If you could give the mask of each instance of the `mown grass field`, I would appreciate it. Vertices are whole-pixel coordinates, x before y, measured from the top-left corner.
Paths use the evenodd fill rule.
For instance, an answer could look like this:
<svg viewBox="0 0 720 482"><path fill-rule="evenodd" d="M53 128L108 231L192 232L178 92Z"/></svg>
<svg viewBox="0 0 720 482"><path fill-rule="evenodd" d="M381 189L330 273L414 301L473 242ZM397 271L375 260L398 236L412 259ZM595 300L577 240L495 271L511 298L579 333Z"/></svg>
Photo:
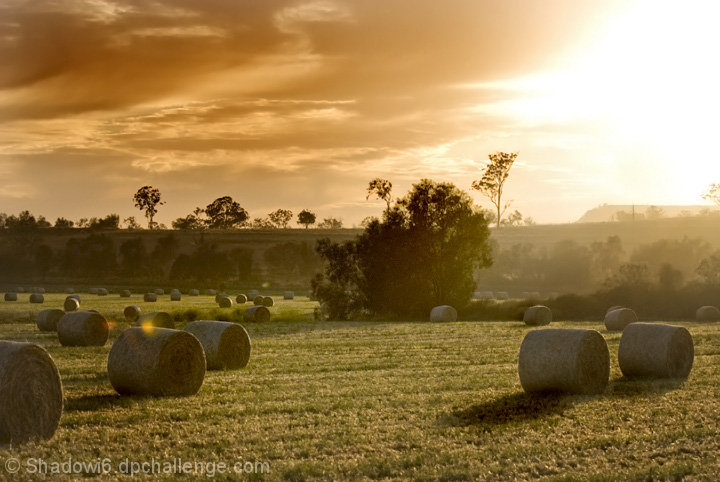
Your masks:
<svg viewBox="0 0 720 482"><path fill-rule="evenodd" d="M36 342L47 348L59 367L65 390L65 411L54 439L0 450L0 480L7 459L41 458L48 462L111 460L113 470L102 479L128 479L116 471L121 461L171 461L176 458L207 463L268 462L270 474L244 474L244 479L305 480L413 479L418 480L501 480L546 478L550 480L651 480L678 479L717 480L720 470L720 324L683 323L694 336L696 355L694 368L688 381L636 381L623 379L617 365L618 334L606 333L600 323L552 323L556 326L600 329L608 342L611 355L611 384L603 395L525 397L518 382L516 362L521 339L529 329L519 322L462 322L443 324L424 322L315 322L312 318L313 301L281 301L271 309L275 319L268 324L245 324L254 342L249 367L240 371L208 372L198 396L182 398L121 397L113 392L105 371L112 339L105 347L69 348L59 346L55 335L39 333L28 317L40 309L59 305L65 295L47 295L43 307L22 302L0 304L2 339ZM180 302L143 303L137 294L130 300L145 310L211 309L215 306L211 297L185 298ZM128 299L83 295L83 309L97 309L116 321ZM238 474L217 474L215 479L238 479ZM127 325L117 321L111 339ZM31 478L24 465L18 480Z"/></svg>

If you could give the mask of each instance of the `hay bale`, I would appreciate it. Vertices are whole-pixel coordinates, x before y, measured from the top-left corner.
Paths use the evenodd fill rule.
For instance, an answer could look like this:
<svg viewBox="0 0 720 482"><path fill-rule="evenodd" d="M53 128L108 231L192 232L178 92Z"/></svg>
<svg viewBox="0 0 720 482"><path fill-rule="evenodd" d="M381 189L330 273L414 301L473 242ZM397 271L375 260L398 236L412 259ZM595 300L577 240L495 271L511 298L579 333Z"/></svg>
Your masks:
<svg viewBox="0 0 720 482"><path fill-rule="evenodd" d="M274 306L274 300L272 297L268 296L264 297L262 302L263 306L268 307L270 307Z"/></svg>
<svg viewBox="0 0 720 482"><path fill-rule="evenodd" d="M551 310L547 307L543 305L536 305L530 307L526 309L523 316L523 320L526 325L532 326L536 326L547 325L552 322L552 314Z"/></svg>
<svg viewBox="0 0 720 482"><path fill-rule="evenodd" d="M228 297L230 296L225 293L223 292L224 293L219 293L215 295L215 302L218 303L220 302L220 298L224 297Z"/></svg>
<svg viewBox="0 0 720 482"><path fill-rule="evenodd" d="M160 288L157 288L153 290L156 295L164 295L165 293L164 289Z"/></svg>
<svg viewBox="0 0 720 482"><path fill-rule="evenodd" d="M107 296L109 293L107 289L103 288L99 288L97 294L99 296Z"/></svg>
<svg viewBox="0 0 720 482"><path fill-rule="evenodd" d="M126 289L119 291L119 296L123 298L127 298L131 297L131 291Z"/></svg>
<svg viewBox="0 0 720 482"><path fill-rule="evenodd" d="M17 287L15 291L15 292L20 293L25 293L25 289L22 287Z"/></svg>
<svg viewBox="0 0 720 482"><path fill-rule="evenodd" d="M720 309L714 306L703 306L698 308L696 312L696 320L699 321L709 322L716 321L720 321Z"/></svg>
<svg viewBox="0 0 720 482"><path fill-rule="evenodd" d="M91 288L88 290L89 294L97 295L98 293L98 288Z"/></svg>
<svg viewBox="0 0 720 482"><path fill-rule="evenodd" d="M239 304L243 304L247 303L248 300L246 295L242 294L238 294L236 298L236 303Z"/></svg>
<svg viewBox="0 0 720 482"><path fill-rule="evenodd" d="M164 312L152 312L139 316L136 320L136 325L144 327L153 327L174 329L175 325L174 321L168 313Z"/></svg>
<svg viewBox="0 0 720 482"><path fill-rule="evenodd" d="M251 343L247 331L240 324L218 321L194 321L185 326L184 330L194 335L203 346L208 370L233 369L245 367L248 363L251 351Z"/></svg>
<svg viewBox="0 0 720 482"><path fill-rule="evenodd" d="M4 298L5 301L17 301L17 295L16 293L8 292L9 293L5 293Z"/></svg>
<svg viewBox="0 0 720 482"><path fill-rule="evenodd" d="M507 300L509 299L509 295L508 292L502 291L498 291L500 292L497 292L496 296L498 300Z"/></svg>
<svg viewBox="0 0 720 482"><path fill-rule="evenodd" d="M264 301L264 297L260 295L259 295L253 298L253 304L257 306L262 306Z"/></svg>
<svg viewBox="0 0 720 482"><path fill-rule="evenodd" d="M71 298L75 299L79 302L81 302L81 299L79 294L72 294L66 297L67 298Z"/></svg>
<svg viewBox="0 0 720 482"><path fill-rule="evenodd" d="M170 293L170 301L181 301L181 294L179 291L175 291Z"/></svg>
<svg viewBox="0 0 720 482"><path fill-rule="evenodd" d="M443 305L432 308L430 315L430 322L453 322L457 321L457 311L454 307L447 305Z"/></svg>
<svg viewBox="0 0 720 482"><path fill-rule="evenodd" d="M141 311L139 307L135 305L129 305L124 308L123 313L126 321L130 323L135 323L138 319L141 313Z"/></svg>
<svg viewBox="0 0 720 482"><path fill-rule="evenodd" d="M36 325L39 330L45 332L53 332L57 331L57 326L60 319L65 315L65 311L58 309L46 309L39 312L36 318ZM78 301L73 299L72 301L76 302Z"/></svg>
<svg viewBox="0 0 720 482"><path fill-rule="evenodd" d="M188 293L189 296L199 296L200 293L198 289L190 289Z"/></svg>
<svg viewBox="0 0 720 482"><path fill-rule="evenodd" d="M66 298L63 305L63 309L65 312L69 312L78 311L80 308L80 303L77 298L71 297L66 297Z"/></svg>
<svg viewBox="0 0 720 482"><path fill-rule="evenodd" d="M631 309L625 308L621 308L608 312L605 317L604 322L605 326L608 331L622 331L631 323L637 322L638 320L636 313Z"/></svg>
<svg viewBox="0 0 720 482"><path fill-rule="evenodd" d="M253 289L249 291L247 296L249 300L253 300L260 295L259 291L254 289Z"/></svg>
<svg viewBox="0 0 720 482"><path fill-rule="evenodd" d="M146 302L157 302L157 294L153 293L145 293L143 297L143 301Z"/></svg>
<svg viewBox="0 0 720 482"><path fill-rule="evenodd" d="M206 363L203 347L196 337L186 331L153 327L133 327L124 331L113 344L108 357L108 375L113 388L122 395L184 396L196 394L202 385L206 369Z"/></svg>
<svg viewBox="0 0 720 482"><path fill-rule="evenodd" d="M46 350L36 344L8 341L0 341L0 444L9 444L16 445L34 439L51 439L58 427L63 407L63 392L61 379L57 368L53 360Z"/></svg>
<svg viewBox="0 0 720 482"><path fill-rule="evenodd" d="M233 303L232 299L227 295L223 295L216 299L219 306L219 307L224 308L228 308L232 307Z"/></svg>
<svg viewBox="0 0 720 482"><path fill-rule="evenodd" d="M74 294L75 292L74 288L70 287L67 287L65 290L65 294Z"/></svg>
<svg viewBox="0 0 720 482"><path fill-rule="evenodd" d="M107 342L109 335L109 325L106 319L100 314L94 311L77 311L64 314L57 324L57 332L60 343L64 346L103 346Z"/></svg>
<svg viewBox="0 0 720 482"><path fill-rule="evenodd" d="M521 384L527 393L559 391L580 394L597 394L603 392L608 384L610 371L610 358L607 344L601 334L595 330L577 329L543 329L530 331L525 337L521 345L518 364L518 371Z"/></svg>
<svg viewBox="0 0 720 482"><path fill-rule="evenodd" d="M286 300L293 300L294 298L294 292L292 291L285 291L283 294L283 299Z"/></svg>
<svg viewBox="0 0 720 482"><path fill-rule="evenodd" d="M44 296L41 294L36 293L32 293L29 297L29 301L30 303L41 304L44 302Z"/></svg>
<svg viewBox="0 0 720 482"><path fill-rule="evenodd" d="M686 328L677 326L648 323L632 323L626 327L621 336L618 353L618 360L622 373L627 377L682 378L686 378L691 370L694 358L694 346L692 337Z"/></svg>
<svg viewBox="0 0 720 482"><path fill-rule="evenodd" d="M256 305L246 309L243 314L243 320L246 322L268 322L270 319L270 311L264 306L260 305Z"/></svg>
<svg viewBox="0 0 720 482"><path fill-rule="evenodd" d="M616 305L609 307L606 312L606 315L611 312L616 310L619 309L620 309L624 307L619 305Z"/></svg>
<svg viewBox="0 0 720 482"><path fill-rule="evenodd" d="M45 288L36 288L36 290L35 292L39 294L45 294L46 292Z"/></svg>
<svg viewBox="0 0 720 482"><path fill-rule="evenodd" d="M211 296L215 296L217 293L217 291L213 289L208 289L207 292L207 294Z"/></svg>

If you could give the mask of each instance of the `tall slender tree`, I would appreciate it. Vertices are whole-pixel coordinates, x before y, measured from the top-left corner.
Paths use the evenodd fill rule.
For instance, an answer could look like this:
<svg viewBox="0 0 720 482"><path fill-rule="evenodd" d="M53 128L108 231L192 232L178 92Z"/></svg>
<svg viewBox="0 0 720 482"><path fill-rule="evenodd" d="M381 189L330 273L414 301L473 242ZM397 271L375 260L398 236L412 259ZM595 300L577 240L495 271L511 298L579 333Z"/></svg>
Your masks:
<svg viewBox="0 0 720 482"><path fill-rule="evenodd" d="M154 217L156 215L158 206L165 204L161 199L161 192L152 186L147 185L140 188L133 197L136 206L139 210L144 211L145 215L148 220L148 228L152 230L155 226Z"/></svg>
<svg viewBox="0 0 720 482"><path fill-rule="evenodd" d="M498 152L489 155L489 162L486 166L481 179L473 181L472 188L479 191L488 198L495 207L497 212L496 227L499 228L502 221L502 216L510 205L510 201L503 205L502 200L504 185L509 176L509 172L519 153L512 153Z"/></svg>

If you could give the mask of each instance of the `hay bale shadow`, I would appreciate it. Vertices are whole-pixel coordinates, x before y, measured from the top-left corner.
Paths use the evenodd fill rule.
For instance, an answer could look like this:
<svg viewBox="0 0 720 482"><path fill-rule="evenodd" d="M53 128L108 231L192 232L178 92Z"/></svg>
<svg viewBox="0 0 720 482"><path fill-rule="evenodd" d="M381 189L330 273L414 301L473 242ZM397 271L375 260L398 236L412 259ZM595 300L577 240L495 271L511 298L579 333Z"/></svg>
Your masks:
<svg viewBox="0 0 720 482"><path fill-rule="evenodd" d="M442 416L441 423L456 426L483 426L489 428L515 422L523 422L542 418L553 415L562 415L565 409L570 403L567 395L556 393L538 394L530 395L523 392L513 393L499 398Z"/></svg>
<svg viewBox="0 0 720 482"><path fill-rule="evenodd" d="M104 394L88 395L66 399L64 405L64 412L85 411L92 411L106 409L111 409L119 407L128 408L136 406L138 402L145 400L152 399L152 397L144 396L124 396L114 393L112 394Z"/></svg>
<svg viewBox="0 0 720 482"><path fill-rule="evenodd" d="M610 382L607 394L612 397L629 398L644 396L651 394L661 395L681 388L687 379L664 379L642 378L631 378L623 376Z"/></svg>

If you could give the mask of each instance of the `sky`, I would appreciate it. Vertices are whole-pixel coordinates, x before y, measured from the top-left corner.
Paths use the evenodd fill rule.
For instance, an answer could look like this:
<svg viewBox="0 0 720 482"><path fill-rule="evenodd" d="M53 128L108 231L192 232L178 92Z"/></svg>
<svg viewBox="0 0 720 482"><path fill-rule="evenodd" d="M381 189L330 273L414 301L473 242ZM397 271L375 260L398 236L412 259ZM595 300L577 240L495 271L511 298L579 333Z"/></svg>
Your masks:
<svg viewBox="0 0 720 482"><path fill-rule="evenodd" d="M365 200L367 182L376 176L390 179L399 197L421 178L453 182L486 208L490 203L469 187L481 174L490 152L520 152L505 191L513 207L541 223L570 222L598 204L700 204L709 184L720 181L720 161L716 147L720 101L719 29L714 28L720 7L711 1L613 0L156 0L2 0L0 10L0 212L16 213L25 208L50 219L101 216L111 213L142 218L131 199L136 189L147 184L160 188L165 202L155 219L166 224L222 196L233 196L255 219L279 208L316 211L318 218L337 217L348 227L382 211L383 202Z"/></svg>

